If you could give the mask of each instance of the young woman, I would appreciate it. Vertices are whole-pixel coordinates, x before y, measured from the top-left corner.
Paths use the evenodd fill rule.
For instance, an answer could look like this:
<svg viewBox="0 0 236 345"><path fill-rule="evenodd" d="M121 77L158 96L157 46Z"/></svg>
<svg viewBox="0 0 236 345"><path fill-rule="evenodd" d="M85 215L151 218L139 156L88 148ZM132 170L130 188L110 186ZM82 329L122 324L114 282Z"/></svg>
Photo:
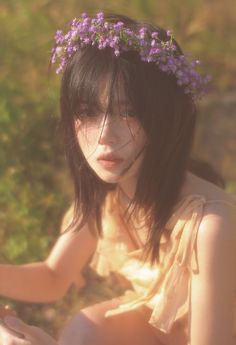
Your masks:
<svg viewBox="0 0 236 345"><path fill-rule="evenodd" d="M90 266L100 275L104 277L115 271L131 285L123 296L84 308L65 326L57 342L37 327L30 326L13 317L4 317L4 324L0 328L0 343L4 345L17 344L71 344L108 345L112 344L159 345L234 345L234 323L236 236L236 203L222 188L194 174L191 155L196 119L196 100L204 91L207 80L196 72L197 60L191 61L182 52L171 32L121 16L99 13L91 18L85 14L71 22L71 28L65 36L60 30L56 35L56 45L52 53L52 63L61 60L57 72L63 72L61 92L61 107L62 121L65 137L65 147L75 187L75 199L65 221L65 229L46 262L20 266L1 265L0 270L0 294L23 300L44 302L60 298L90 258ZM24 338L16 337L9 329L19 332ZM217 176L210 171L213 180L217 182Z"/></svg>

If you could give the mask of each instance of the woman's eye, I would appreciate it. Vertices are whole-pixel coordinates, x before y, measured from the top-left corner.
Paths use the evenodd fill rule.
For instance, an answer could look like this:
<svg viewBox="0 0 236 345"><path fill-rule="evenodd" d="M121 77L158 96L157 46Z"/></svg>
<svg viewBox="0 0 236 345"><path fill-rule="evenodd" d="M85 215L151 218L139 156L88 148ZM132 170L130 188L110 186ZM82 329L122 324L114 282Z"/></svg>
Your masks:
<svg viewBox="0 0 236 345"><path fill-rule="evenodd" d="M84 109L84 110L79 111L78 116L80 117L78 118L84 119L88 119L93 118L93 119L97 117L97 114L95 112Z"/></svg>

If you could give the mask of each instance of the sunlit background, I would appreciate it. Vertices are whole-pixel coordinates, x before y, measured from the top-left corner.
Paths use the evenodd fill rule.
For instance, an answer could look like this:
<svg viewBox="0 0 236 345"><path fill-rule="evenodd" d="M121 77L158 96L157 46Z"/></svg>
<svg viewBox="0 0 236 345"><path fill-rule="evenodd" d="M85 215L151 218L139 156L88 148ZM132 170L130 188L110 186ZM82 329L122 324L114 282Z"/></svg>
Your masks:
<svg viewBox="0 0 236 345"><path fill-rule="evenodd" d="M55 240L58 233L63 212L69 205L72 195L72 190L69 175L67 171L59 124L59 93L60 77L55 75L54 70L49 71L49 57L55 31L59 28L65 29L68 22L82 12L94 13L98 10L121 13L142 20L151 22L172 30L185 52L191 51L193 57L199 58L203 63L202 69L213 76L208 96L199 104L199 118L194 152L197 157L209 161L221 174L225 180L227 192L236 194L236 54L236 23L235 19L236 7L236 0L164 0L53 0L0 0L0 172L0 262L21 263L44 259ZM73 288L62 301L45 306L31 305L23 303L14 303L14 307L25 320L41 324L54 334L66 318L66 314L70 315L86 303L92 303L98 294L100 299L114 295L114 290L96 281L91 288L86 289L79 294ZM91 274L87 274L87 280L92 279ZM118 294L120 289L117 283L116 289Z"/></svg>

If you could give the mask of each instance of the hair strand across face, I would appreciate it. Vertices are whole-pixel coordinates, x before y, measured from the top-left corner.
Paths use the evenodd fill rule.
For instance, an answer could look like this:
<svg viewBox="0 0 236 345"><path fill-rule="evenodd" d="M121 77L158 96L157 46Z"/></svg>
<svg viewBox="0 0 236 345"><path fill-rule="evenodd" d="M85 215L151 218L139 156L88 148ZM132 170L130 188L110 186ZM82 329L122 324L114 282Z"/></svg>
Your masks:
<svg viewBox="0 0 236 345"><path fill-rule="evenodd" d="M101 233L101 210L108 192L115 189L117 185L107 183L98 178L86 162L79 146L75 129L75 119L81 119L84 111L91 115L97 111L101 111L100 97L101 93L101 82L106 80L108 101L105 113L111 115L125 107L140 123L147 136L147 142L144 159L140 171L135 195L132 203L135 210L144 209L146 213L149 227L149 240L145 247L147 255L151 254L152 263L158 259L160 237L179 197L180 190L184 181L190 157L194 136L196 112L195 106L192 100L177 83L176 77L163 72L154 64L141 61L139 54L134 51L125 52L118 57L114 56L109 48L101 50L91 46L87 46L72 56L65 69L62 80L61 93L61 102L62 124L64 132L66 152L74 183L75 190L76 212L78 216L79 226L89 221L93 223L92 227ZM143 25L124 16L107 16L108 21L123 21L126 27L139 28ZM149 30L159 32L160 37L165 38L166 30L146 24ZM181 50L176 42L180 55Z"/></svg>

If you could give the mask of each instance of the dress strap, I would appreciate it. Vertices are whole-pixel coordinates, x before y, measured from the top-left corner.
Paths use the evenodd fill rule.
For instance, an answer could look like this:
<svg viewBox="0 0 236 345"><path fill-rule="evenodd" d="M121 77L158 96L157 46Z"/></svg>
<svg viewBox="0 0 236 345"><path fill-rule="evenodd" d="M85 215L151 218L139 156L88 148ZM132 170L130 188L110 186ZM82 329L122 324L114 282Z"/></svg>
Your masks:
<svg viewBox="0 0 236 345"><path fill-rule="evenodd" d="M178 262L180 266L188 266L189 264L189 259L191 259L194 251L194 247L197 234L203 216L204 208L206 202L206 198L200 198L200 199L192 201L192 206L191 215L189 218L185 220L185 225L184 223L183 232L180 241L178 251L176 256L177 262Z"/></svg>

